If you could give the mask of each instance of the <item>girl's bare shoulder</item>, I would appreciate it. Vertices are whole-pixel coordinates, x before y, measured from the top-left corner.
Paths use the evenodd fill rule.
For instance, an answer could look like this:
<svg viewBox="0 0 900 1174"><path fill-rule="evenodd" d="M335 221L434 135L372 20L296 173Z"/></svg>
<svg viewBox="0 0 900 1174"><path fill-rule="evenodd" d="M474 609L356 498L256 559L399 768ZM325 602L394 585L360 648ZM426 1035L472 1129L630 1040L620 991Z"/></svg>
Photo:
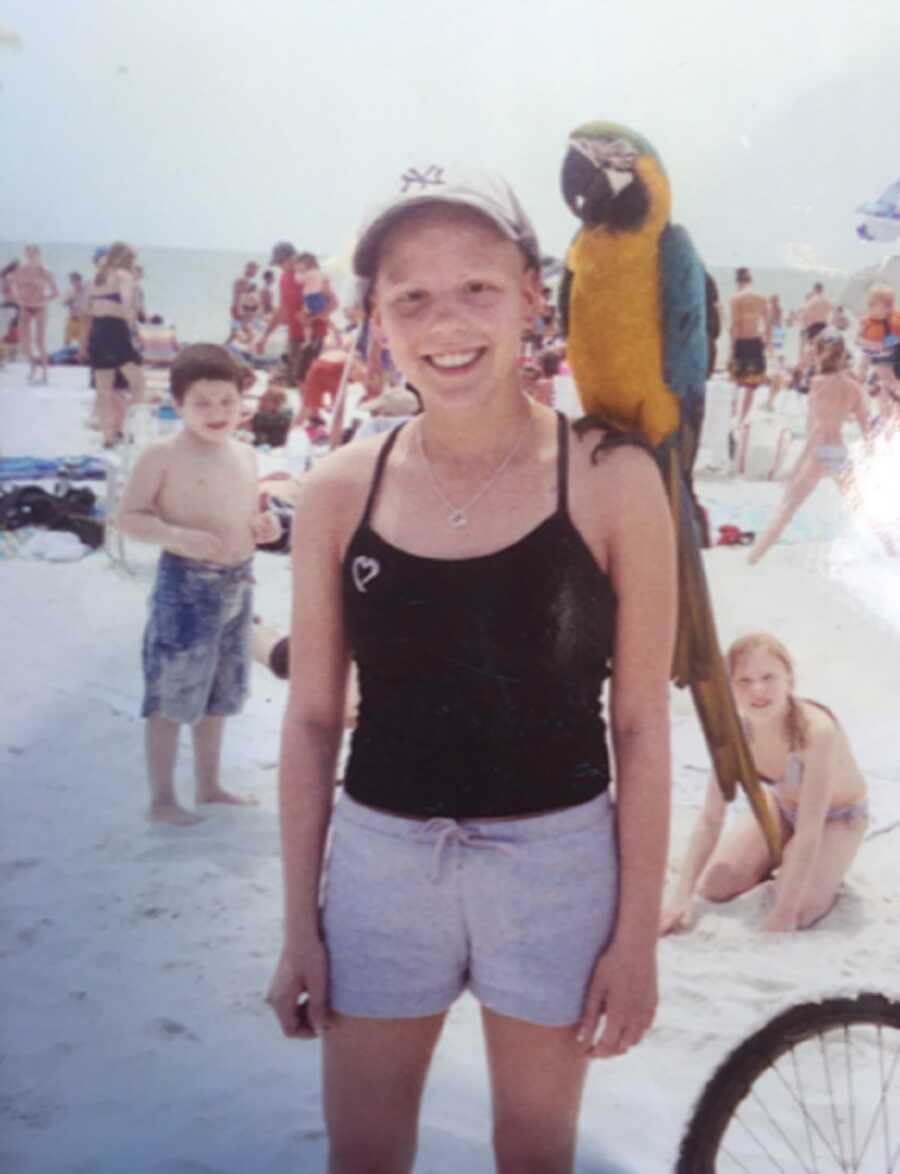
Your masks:
<svg viewBox="0 0 900 1174"><path fill-rule="evenodd" d="M835 714L826 706L807 698L798 699L800 707L807 724L807 734L810 745L826 742L834 739L842 728Z"/></svg>
<svg viewBox="0 0 900 1174"><path fill-rule="evenodd" d="M311 508L327 510L330 516L341 526L349 517L357 520L362 510L374 476L378 455L388 439L383 434L351 443L335 450L317 461L302 478L298 503Z"/></svg>

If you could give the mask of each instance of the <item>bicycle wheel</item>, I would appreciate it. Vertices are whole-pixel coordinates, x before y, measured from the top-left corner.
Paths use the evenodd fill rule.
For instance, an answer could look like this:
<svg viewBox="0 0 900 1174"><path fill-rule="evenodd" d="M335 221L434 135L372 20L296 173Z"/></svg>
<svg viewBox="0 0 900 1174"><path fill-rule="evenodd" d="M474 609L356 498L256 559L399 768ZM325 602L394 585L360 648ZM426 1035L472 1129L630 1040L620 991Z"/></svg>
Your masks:
<svg viewBox="0 0 900 1174"><path fill-rule="evenodd" d="M900 1004L878 993L864 994L796 1005L784 1011L736 1047L715 1072L700 1096L681 1143L676 1174L895 1174L900 1174Z"/></svg>

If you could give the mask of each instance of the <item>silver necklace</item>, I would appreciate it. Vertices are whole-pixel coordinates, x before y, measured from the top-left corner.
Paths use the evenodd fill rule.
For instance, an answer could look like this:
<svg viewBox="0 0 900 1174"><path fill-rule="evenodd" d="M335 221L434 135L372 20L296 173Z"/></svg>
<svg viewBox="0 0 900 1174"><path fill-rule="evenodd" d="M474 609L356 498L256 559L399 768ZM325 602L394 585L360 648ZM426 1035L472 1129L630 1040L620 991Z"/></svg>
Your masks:
<svg viewBox="0 0 900 1174"><path fill-rule="evenodd" d="M462 505L457 505L449 498L438 480L430 459L425 449L421 424L417 431L418 444L435 489L438 494L448 508L447 521L450 526L456 528L467 526L469 519L468 514L471 509L487 492L508 466L522 446L530 424L530 417L515 444L507 455L472 498Z"/></svg>

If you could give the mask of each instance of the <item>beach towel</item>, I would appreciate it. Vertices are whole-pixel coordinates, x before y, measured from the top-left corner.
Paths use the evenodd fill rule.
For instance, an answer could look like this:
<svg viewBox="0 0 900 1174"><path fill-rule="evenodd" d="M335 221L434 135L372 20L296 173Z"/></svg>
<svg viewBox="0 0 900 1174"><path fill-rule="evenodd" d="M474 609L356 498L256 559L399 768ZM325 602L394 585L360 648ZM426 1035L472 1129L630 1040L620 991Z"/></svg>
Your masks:
<svg viewBox="0 0 900 1174"><path fill-rule="evenodd" d="M73 456L52 458L41 458L32 456L0 457L0 481L34 481L54 478L64 474L70 480L102 480L106 478L106 468L104 462L97 456L85 454Z"/></svg>

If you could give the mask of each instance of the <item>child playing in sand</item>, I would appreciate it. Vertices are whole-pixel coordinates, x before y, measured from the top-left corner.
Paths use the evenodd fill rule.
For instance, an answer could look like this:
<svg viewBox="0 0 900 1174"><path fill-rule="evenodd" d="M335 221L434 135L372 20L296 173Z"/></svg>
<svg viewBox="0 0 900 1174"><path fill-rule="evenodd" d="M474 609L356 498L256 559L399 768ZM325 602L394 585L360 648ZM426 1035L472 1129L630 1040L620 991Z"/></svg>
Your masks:
<svg viewBox="0 0 900 1174"><path fill-rule="evenodd" d="M759 777L770 788L766 797L785 844L783 862L774 879L774 904L760 927L765 931L788 931L810 927L832 908L843 879L860 846L867 823L866 785L844 730L830 710L815 701L795 697L795 668L788 650L774 636L759 632L735 641L726 654L732 685ZM768 848L755 816L746 815L720 839L727 806L714 777L710 779L702 811L691 835L676 889L661 916L661 933L690 928L696 892L709 901L726 902L766 880L772 867Z"/></svg>
<svg viewBox="0 0 900 1174"><path fill-rule="evenodd" d="M185 426L171 437L148 446L139 457L123 495L116 523L127 536L162 546L143 647L145 690L142 714L146 719L146 757L151 796L148 819L180 826L196 823L199 817L179 804L174 789L174 772L180 724L192 726L197 803L247 803L219 785L219 763L225 716L240 712L248 690L251 648L252 556L255 545L277 540L281 526L272 514L259 512L254 449L233 439L241 417L241 368L224 347L199 343L183 350L171 367L171 394Z"/></svg>
<svg viewBox="0 0 900 1174"><path fill-rule="evenodd" d="M758 562L775 542L797 510L824 476L832 476L846 498L852 491L851 469L842 435L843 424L851 415L856 418L864 437L868 435L869 423L860 386L846 370L848 357L843 337L831 329L819 334L814 343L817 374L810 385L807 439L797 463L789 477L782 502L772 519L749 553L748 560L752 565Z"/></svg>

